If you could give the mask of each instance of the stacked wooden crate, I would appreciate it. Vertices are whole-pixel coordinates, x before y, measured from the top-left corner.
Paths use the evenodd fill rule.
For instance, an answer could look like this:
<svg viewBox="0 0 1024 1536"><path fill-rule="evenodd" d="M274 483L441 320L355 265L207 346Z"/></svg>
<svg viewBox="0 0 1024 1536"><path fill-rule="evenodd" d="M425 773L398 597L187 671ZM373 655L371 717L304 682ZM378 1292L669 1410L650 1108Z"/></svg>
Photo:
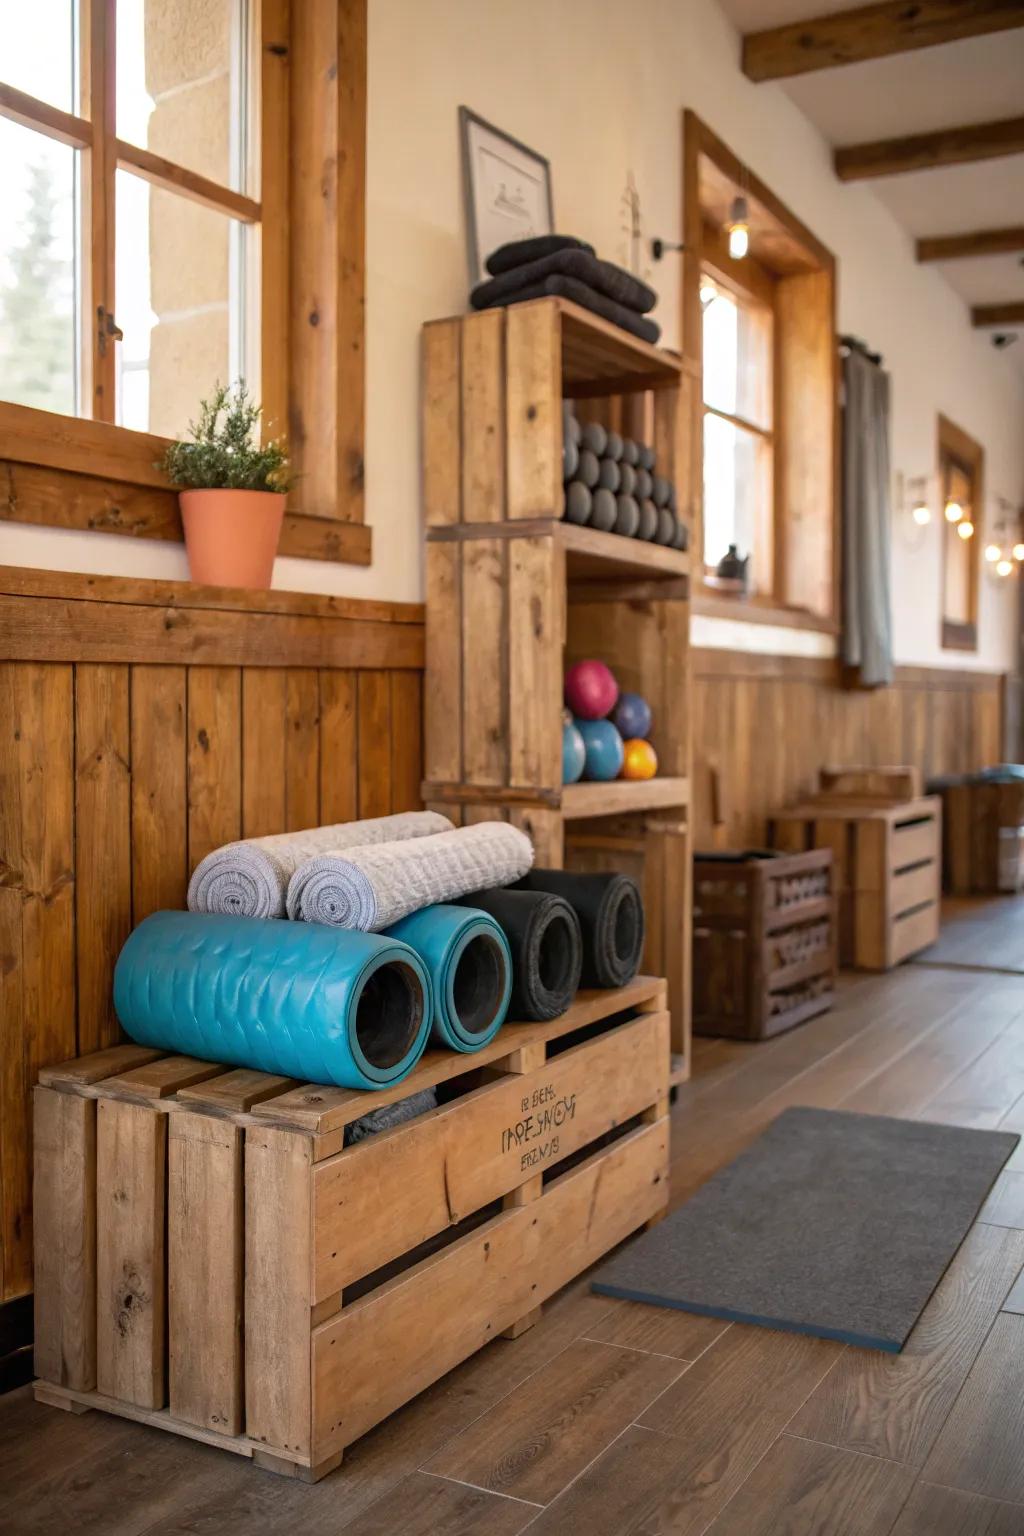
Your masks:
<svg viewBox="0 0 1024 1536"><path fill-rule="evenodd" d="M831 851L822 850L773 858L696 858L694 871L693 1024L695 1033L762 1040L792 1027L828 1009L833 999L837 959L834 871Z"/></svg>
<svg viewBox="0 0 1024 1536"><path fill-rule="evenodd" d="M545 1300L610 1248L663 1212L668 1196L668 1016L664 981L641 976L620 990L581 993L563 1017L546 1024L510 1024L474 1058L430 1050L405 1082L384 1092L364 1093L313 1085L124 1045L44 1070L35 1094L36 1397L74 1412L101 1409L247 1456L271 1470L315 1480L337 1465L346 1446L495 1336L529 1328ZM345 1127L374 1108L443 1084L440 1108L348 1146Z"/></svg>
<svg viewBox="0 0 1024 1536"><path fill-rule="evenodd" d="M944 820L943 859L945 887L954 895L962 896L1016 891L1021 885L1021 857L1024 840L1024 781L970 778L951 781L940 785Z"/></svg>
<svg viewBox="0 0 1024 1536"><path fill-rule="evenodd" d="M887 970L935 941L939 931L941 884L941 800L933 795L894 800L884 784L857 781L848 770L848 777L837 786L833 780L823 792L801 806L776 813L769 821L769 839L774 848L795 852L816 848L832 849L839 897L839 947L841 963L869 970ZM899 788L916 788L913 778L900 781Z"/></svg>

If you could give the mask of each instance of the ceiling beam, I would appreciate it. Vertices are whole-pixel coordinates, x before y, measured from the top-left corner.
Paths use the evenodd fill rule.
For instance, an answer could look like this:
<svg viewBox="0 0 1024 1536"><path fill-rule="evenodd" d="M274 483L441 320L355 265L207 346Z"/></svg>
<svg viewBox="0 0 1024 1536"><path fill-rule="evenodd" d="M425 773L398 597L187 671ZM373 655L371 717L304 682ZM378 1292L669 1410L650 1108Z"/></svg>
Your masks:
<svg viewBox="0 0 1024 1536"><path fill-rule="evenodd" d="M844 181L852 181L1024 153L1024 116L1009 119L844 147L835 150L834 163L837 176Z"/></svg>
<svg viewBox="0 0 1024 1536"><path fill-rule="evenodd" d="M972 325L976 328L996 326L1024 326L1024 301L978 306L973 307L971 311Z"/></svg>
<svg viewBox="0 0 1024 1536"><path fill-rule="evenodd" d="M916 241L916 257L918 262L933 262L1000 254L1012 254L1024 250L1024 226L997 229L979 230L956 235L922 238Z"/></svg>
<svg viewBox="0 0 1024 1536"><path fill-rule="evenodd" d="M886 0L835 14L751 33L743 38L743 71L751 79L758 82L790 77L832 67L867 61L930 46L944 44L1024 25L1024 0L919 0L911 5L904 0Z"/></svg>

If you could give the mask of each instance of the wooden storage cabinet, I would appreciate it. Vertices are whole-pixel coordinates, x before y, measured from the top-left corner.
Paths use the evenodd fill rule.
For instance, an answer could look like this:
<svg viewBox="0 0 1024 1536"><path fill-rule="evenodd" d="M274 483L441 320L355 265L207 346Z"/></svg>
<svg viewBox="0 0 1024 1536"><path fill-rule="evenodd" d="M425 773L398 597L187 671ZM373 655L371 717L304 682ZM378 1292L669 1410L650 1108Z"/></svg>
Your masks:
<svg viewBox="0 0 1024 1536"><path fill-rule="evenodd" d="M833 1001L837 960L836 916L837 906L832 852L820 850L770 859L751 858L741 862L696 858L694 867L693 1022L694 1033L754 1040L768 1038L827 1010Z"/></svg>
<svg viewBox="0 0 1024 1536"><path fill-rule="evenodd" d="M541 864L576 866L573 832L611 817L630 820L629 838L647 850L642 874L651 939L643 964L668 978L677 1078L688 1071L690 843L689 554L562 521L562 399L574 398L581 419L596 418L654 444L660 470L685 494L701 406L692 376L678 360L565 301L554 298L430 323L423 331L423 491L426 527L425 803L461 822L505 817L530 832ZM561 785L562 678L567 664L585 655L599 655L614 668L623 687L641 692L651 701L660 775L651 782Z"/></svg>
<svg viewBox="0 0 1024 1536"><path fill-rule="evenodd" d="M583 993L567 1014L549 1024L510 1025L473 1059L432 1050L399 1089L359 1094L122 1046L45 1071L36 1092L36 1396L76 1412L96 1407L217 1445L283 1473L317 1479L338 1464L345 1447L499 1333L517 1334L537 1319L541 1303L612 1246L663 1212L668 1196L668 1019L664 982L641 976L623 990ZM447 1081L446 1103L408 1123L346 1147L344 1126L374 1107Z"/></svg>
<svg viewBox="0 0 1024 1536"><path fill-rule="evenodd" d="M944 831L943 846L944 885L950 893L959 896L996 893L1001 889L1000 876L1001 835L1011 837L1011 849L1017 840L1012 835L1024 827L1024 781L989 782L952 782L941 786Z"/></svg>
<svg viewBox="0 0 1024 1536"><path fill-rule="evenodd" d="M777 813L768 821L771 846L788 851L830 847L834 856L839 897L840 963L870 970L887 970L934 942L939 932L941 887L941 801L934 795L884 806L824 797L818 802Z"/></svg>

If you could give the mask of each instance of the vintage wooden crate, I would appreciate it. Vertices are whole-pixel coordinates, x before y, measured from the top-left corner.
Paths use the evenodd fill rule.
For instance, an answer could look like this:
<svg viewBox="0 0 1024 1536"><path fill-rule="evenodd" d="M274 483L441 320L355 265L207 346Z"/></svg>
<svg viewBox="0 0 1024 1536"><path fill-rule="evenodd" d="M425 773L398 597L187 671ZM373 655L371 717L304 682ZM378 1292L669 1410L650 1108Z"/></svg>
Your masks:
<svg viewBox="0 0 1024 1536"><path fill-rule="evenodd" d="M833 999L837 963L836 898L832 852L821 850L769 859L752 856L740 862L697 857L694 862L693 1027L697 1034L764 1040L828 1009Z"/></svg>
<svg viewBox="0 0 1024 1536"><path fill-rule="evenodd" d="M618 991L582 993L564 1016L548 1024L512 1024L474 1058L432 1050L400 1088L370 1094L310 1085L124 1045L45 1070L35 1091L35 1279L37 1399L73 1411L101 1409L223 1447L277 1471L315 1481L339 1463L345 1447L495 1336L520 1332L537 1320L541 1303L615 1244L662 1213L668 1197L668 1016L664 981L642 977ZM441 1106L403 1125L346 1147L344 1127L368 1111L430 1085L443 1085Z"/></svg>
<svg viewBox="0 0 1024 1536"><path fill-rule="evenodd" d="M1007 841L1012 855L1017 834L1024 825L1024 781L983 781L960 780L942 784L939 790L943 806L943 868L945 888L955 895L987 894L1013 888L1013 881L1006 878Z"/></svg>
<svg viewBox="0 0 1024 1536"><path fill-rule="evenodd" d="M941 801L934 795L887 805L872 805L828 797L777 813L768 821L771 846L793 852L825 847L833 850L839 899L839 950L841 963L869 970L887 970L935 941L939 931L941 883Z"/></svg>

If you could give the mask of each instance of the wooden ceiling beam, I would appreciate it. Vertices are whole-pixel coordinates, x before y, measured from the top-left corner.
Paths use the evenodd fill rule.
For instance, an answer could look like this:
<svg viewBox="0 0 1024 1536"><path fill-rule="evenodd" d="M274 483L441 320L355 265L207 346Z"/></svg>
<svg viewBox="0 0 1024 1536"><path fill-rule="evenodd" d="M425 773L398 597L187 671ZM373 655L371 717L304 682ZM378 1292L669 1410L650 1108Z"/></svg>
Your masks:
<svg viewBox="0 0 1024 1536"><path fill-rule="evenodd" d="M835 14L751 33L743 38L743 73L756 82L774 80L948 43L1024 25L1024 0L919 0L911 5L904 0L884 0Z"/></svg>
<svg viewBox="0 0 1024 1536"><path fill-rule="evenodd" d="M918 262L932 262L999 254L1011 254L1024 250L1024 225L999 229L978 230L950 236L931 237L918 239L916 243L916 257Z"/></svg>
<svg viewBox="0 0 1024 1536"><path fill-rule="evenodd" d="M976 329L996 326L1024 326L1024 302L1012 302L1008 303L974 306L971 311L972 324Z"/></svg>
<svg viewBox="0 0 1024 1536"><path fill-rule="evenodd" d="M965 163L1024 153L1024 116L898 138L865 143L839 148L833 153L836 175L843 181L853 181Z"/></svg>

